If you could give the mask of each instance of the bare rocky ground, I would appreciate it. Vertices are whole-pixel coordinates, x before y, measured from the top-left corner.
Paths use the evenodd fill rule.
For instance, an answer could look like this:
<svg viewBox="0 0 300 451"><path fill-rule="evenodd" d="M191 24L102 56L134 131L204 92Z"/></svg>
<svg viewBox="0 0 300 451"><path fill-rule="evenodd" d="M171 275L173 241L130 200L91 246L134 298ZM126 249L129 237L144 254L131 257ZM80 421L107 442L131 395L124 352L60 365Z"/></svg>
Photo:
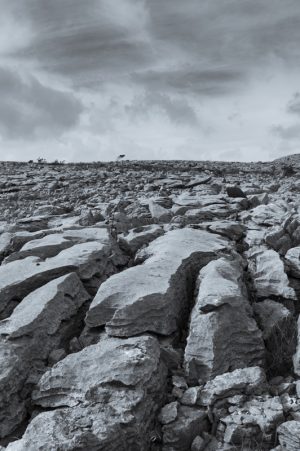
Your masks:
<svg viewBox="0 0 300 451"><path fill-rule="evenodd" d="M0 449L11 451L99 451L179 451L252 450L295 451L300 449L300 342L298 337L300 305L300 157L296 155L269 163L235 163L168 161L79 164L0 163Z"/></svg>

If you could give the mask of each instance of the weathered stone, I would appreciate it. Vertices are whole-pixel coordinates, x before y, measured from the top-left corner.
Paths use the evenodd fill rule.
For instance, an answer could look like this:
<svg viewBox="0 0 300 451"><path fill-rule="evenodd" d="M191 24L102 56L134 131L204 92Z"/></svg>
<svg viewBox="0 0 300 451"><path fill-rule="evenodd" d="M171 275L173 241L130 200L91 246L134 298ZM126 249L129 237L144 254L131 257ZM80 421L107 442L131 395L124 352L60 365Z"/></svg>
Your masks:
<svg viewBox="0 0 300 451"><path fill-rule="evenodd" d="M201 387L190 387L184 392L180 400L181 404L191 406L197 405L196 404L199 398L201 390Z"/></svg>
<svg viewBox="0 0 300 451"><path fill-rule="evenodd" d="M182 315L188 309L189 301L189 293L193 286L193 281L198 269L213 259L217 257L218 252L226 250L228 246L227 241L207 232L189 229L182 229L172 231L152 242L144 253L145 262L141 265L134 267L115 275L102 284L87 314L86 321L87 327L95 327L106 324L106 329L109 335L122 336L129 336L148 331L156 332L165 335L170 334L176 330L182 319Z"/></svg>
<svg viewBox="0 0 300 451"><path fill-rule="evenodd" d="M287 213L287 208L281 205L276 204L270 203L266 205L260 205L253 209L251 213L251 218L253 222L260 225L269 226L273 226L276 224L281 224L285 218Z"/></svg>
<svg viewBox="0 0 300 451"><path fill-rule="evenodd" d="M195 305L192 311L189 334L185 351L185 365L186 373L190 381L196 384L198 380L204 382L218 375L231 370L250 366L261 365L263 361L264 351L262 336L252 316L252 310L246 296L245 287L242 280L242 274L241 261L222 258L210 263L199 272L199 290Z"/></svg>
<svg viewBox="0 0 300 451"><path fill-rule="evenodd" d="M30 376L34 377L36 362L40 361L45 365L52 351L57 349L62 345L67 345L69 339L76 331L80 323L80 316L76 317L81 307L89 300L89 296L76 274L73 273L52 281L29 295L16 307L11 317L0 322L0 340L1 358L3 355L3 364L0 371L0 381L4 380L3 395L0 399L0 416L5 415L0 424L0 437L4 437L15 429L26 416L26 399L22 393L26 380Z"/></svg>
<svg viewBox="0 0 300 451"><path fill-rule="evenodd" d="M23 371L26 366L15 351L14 347L7 345L0 340L0 362L1 366L0 373L0 439L11 433L26 417L26 406L25 399L20 398L20 392L27 376L27 371Z"/></svg>
<svg viewBox="0 0 300 451"><path fill-rule="evenodd" d="M62 234L49 234L42 238L27 242L21 249L20 251L12 254L5 259L4 263L8 263L17 260L25 258L29 256L34 256L39 257L43 259L55 256L61 251L70 247L74 244L73 242L64 238Z"/></svg>
<svg viewBox="0 0 300 451"><path fill-rule="evenodd" d="M98 241L104 244L108 244L110 239L106 228L101 228L91 227L89 228L81 228L63 231L59 233L48 233L45 230L46 235L26 242L20 250L12 254L5 259L4 263L8 263L29 256L36 256L45 259L56 255L63 250L75 245L73 244L89 241Z"/></svg>
<svg viewBox="0 0 300 451"><path fill-rule="evenodd" d="M168 209L167 209L160 205L154 200L150 199L152 200L149 200L149 210L152 218L157 220L161 222L169 222L172 216L172 212Z"/></svg>
<svg viewBox="0 0 300 451"><path fill-rule="evenodd" d="M162 429L163 437L163 450L166 451L176 450L181 451L189 451L193 441L197 435L204 431L208 431L207 415L204 409L184 406L180 406L178 410L178 415L176 420L170 424L164 425Z"/></svg>
<svg viewBox="0 0 300 451"><path fill-rule="evenodd" d="M268 245L269 246L276 251L282 256L286 254L288 250L292 247L292 241L289 235L286 234L283 228L277 228L270 231L270 232L265 235L265 241Z"/></svg>
<svg viewBox="0 0 300 451"><path fill-rule="evenodd" d="M186 188L191 188L200 185L208 183L211 179L211 176L203 175L202 177L200 176L196 177L186 184Z"/></svg>
<svg viewBox="0 0 300 451"><path fill-rule="evenodd" d="M0 234L0 262L6 256L9 251L11 247L11 243L13 235L14 234L7 232L5 232Z"/></svg>
<svg viewBox="0 0 300 451"><path fill-rule="evenodd" d="M235 221L232 221L229 220L225 221L216 221L208 225L208 230L212 232L217 233L230 239L236 241L240 240L243 236L245 232L246 228L245 226Z"/></svg>
<svg viewBox="0 0 300 451"><path fill-rule="evenodd" d="M251 208L255 208L259 205L265 204L264 205L268 204L269 200L269 197L267 193L260 193L262 194L257 194L247 195L248 199L250 203Z"/></svg>
<svg viewBox="0 0 300 451"><path fill-rule="evenodd" d="M55 279L26 296L18 306L14 310L10 317L0 322L0 336L10 340L20 339L21 337L25 337L27 343L25 352L28 352L29 342L33 339L32 345L39 358L45 358L49 352L49 349L55 349L61 340L61 328L66 328L68 321L77 314L81 307L90 299L90 295L85 290L79 278L75 273L74 273ZM70 327L74 329L74 323ZM58 337L55 335L59 333Z"/></svg>
<svg viewBox="0 0 300 451"><path fill-rule="evenodd" d="M300 279L300 246L296 247L295 247L288 250L285 256L285 260L288 266L288 269L291 276Z"/></svg>
<svg viewBox="0 0 300 451"><path fill-rule="evenodd" d="M246 197L245 193L243 191L239 186L235 185L231 186L227 186L226 188L226 191L229 197L236 198L242 198Z"/></svg>
<svg viewBox="0 0 300 451"><path fill-rule="evenodd" d="M196 222L209 220L226 218L231 214L237 212L240 208L235 208L226 204L218 204L220 203L212 205L206 206L199 208L190 209L185 212L184 217L190 222Z"/></svg>
<svg viewBox="0 0 300 451"><path fill-rule="evenodd" d="M29 257L0 266L0 318L7 317L17 303L30 292L51 280L71 272L76 271L80 278L85 284L90 291L94 291L97 286L108 276L114 272L114 267L109 259L112 247L109 243L105 244L98 242L88 242L75 245L44 261L36 257Z"/></svg>
<svg viewBox="0 0 300 451"><path fill-rule="evenodd" d="M33 396L34 401L44 407L54 409L49 412L44 412L35 417L28 427L22 439L8 446L8 451L35 451L39 449L93 450L104 449L125 451L129 449L147 451L150 445L151 433L155 416L162 402L166 379L166 370L160 358L159 344L155 338L148 336L142 336L124 340L106 337L100 343L88 347L76 354L71 354L43 375Z"/></svg>
<svg viewBox="0 0 300 451"><path fill-rule="evenodd" d="M204 439L202 437L198 436L196 436L192 443L191 447L191 451L204 451L205 449L206 444Z"/></svg>
<svg viewBox="0 0 300 451"><path fill-rule="evenodd" d="M240 408L229 416L222 418L218 428L219 436L223 436L222 424L226 427L223 439L227 443L237 446L242 446L256 449L274 443L274 439L277 425L284 421L283 409L282 405L278 397L271 398L265 397L251 399Z"/></svg>
<svg viewBox="0 0 300 451"><path fill-rule="evenodd" d="M288 277L285 272L283 262L282 262L278 253L273 250L268 250L262 246L254 250L254 252L250 254L249 268L252 278L257 297L260 299L265 299L271 297L297 300L295 292L289 285Z"/></svg>
<svg viewBox="0 0 300 451"><path fill-rule="evenodd" d="M266 362L268 374L273 376L277 374L284 374L291 370L292 366L292 357L295 353L297 340L297 328L296 321L290 311L282 305L277 302L268 299L262 302L254 304L254 310L258 324L263 333L263 337L266 348Z"/></svg>
<svg viewBox="0 0 300 451"><path fill-rule="evenodd" d="M162 227L158 225L147 225L149 226L144 226L131 230L125 234L125 233L120 236L118 241L121 248L122 249L132 255L133 255L142 247L148 244L155 239L164 234L164 231Z"/></svg>
<svg viewBox="0 0 300 451"><path fill-rule="evenodd" d="M198 400L198 404L205 406L213 405L217 400L231 397L242 393L247 395L254 394L259 394L265 389L266 383L266 379L264 371L258 367L248 367L250 368L238 369L230 373L225 373L216 377L212 380L207 382L201 392Z"/></svg>
<svg viewBox="0 0 300 451"><path fill-rule="evenodd" d="M117 384L126 389L146 382L154 372L157 377L162 377L163 370L160 360L160 352L157 340L149 336L140 336L125 340L114 338L107 338L94 345L89 346L78 353L71 354L56 364L53 368L43 375L33 396L36 403L44 407L74 406L86 400L93 402L101 402L105 388ZM160 374L156 374L159 370Z"/></svg>
<svg viewBox="0 0 300 451"><path fill-rule="evenodd" d="M178 412L178 409L179 405L177 401L175 401L164 406L161 410L158 416L158 419L160 423L164 425L172 422L176 420Z"/></svg>
<svg viewBox="0 0 300 451"><path fill-rule="evenodd" d="M300 447L300 421L296 421L292 420L281 424L277 429L278 439L283 450L292 451L299 451Z"/></svg>

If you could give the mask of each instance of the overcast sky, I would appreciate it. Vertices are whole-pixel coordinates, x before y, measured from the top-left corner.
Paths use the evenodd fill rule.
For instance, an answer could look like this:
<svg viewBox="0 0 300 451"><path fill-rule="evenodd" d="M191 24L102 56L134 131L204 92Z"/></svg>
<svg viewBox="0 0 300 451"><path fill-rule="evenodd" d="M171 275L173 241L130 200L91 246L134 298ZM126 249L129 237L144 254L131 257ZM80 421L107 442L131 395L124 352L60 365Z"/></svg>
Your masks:
<svg viewBox="0 0 300 451"><path fill-rule="evenodd" d="M35 159L40 156L50 161L55 159L73 161L113 160L121 153L130 159L181 159L268 160L300 151L300 0L28 0L0 0L0 160Z"/></svg>

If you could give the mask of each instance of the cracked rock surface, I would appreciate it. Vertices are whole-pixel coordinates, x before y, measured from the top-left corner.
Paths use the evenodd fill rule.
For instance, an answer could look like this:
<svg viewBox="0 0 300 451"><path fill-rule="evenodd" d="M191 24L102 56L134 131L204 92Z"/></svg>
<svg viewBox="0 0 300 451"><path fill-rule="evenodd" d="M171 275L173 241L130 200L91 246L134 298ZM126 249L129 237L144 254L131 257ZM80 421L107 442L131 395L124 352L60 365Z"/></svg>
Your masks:
<svg viewBox="0 0 300 451"><path fill-rule="evenodd" d="M267 163L242 163L161 161L76 164L0 163L0 450L15 451L296 451L300 449L300 194L299 188L300 158L296 156Z"/></svg>

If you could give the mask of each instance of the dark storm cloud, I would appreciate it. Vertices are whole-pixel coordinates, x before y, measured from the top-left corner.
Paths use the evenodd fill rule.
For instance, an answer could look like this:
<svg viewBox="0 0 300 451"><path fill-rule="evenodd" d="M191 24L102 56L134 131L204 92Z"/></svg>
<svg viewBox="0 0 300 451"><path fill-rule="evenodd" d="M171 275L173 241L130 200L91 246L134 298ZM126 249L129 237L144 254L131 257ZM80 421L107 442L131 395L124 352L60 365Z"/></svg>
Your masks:
<svg viewBox="0 0 300 451"><path fill-rule="evenodd" d="M288 61L292 64L300 61L300 6L298 0L285 0L284 7L281 0L273 0L271 9L270 3L260 0L228 0L224 1L210 0L190 0L186 2L179 0L90 0L27 0L25 4L16 0L11 0L19 16L30 23L33 33L31 42L17 53L19 57L37 59L42 67L68 76L77 83L88 84L93 80L102 81L110 77L117 78L145 71L133 79L154 85L158 89L171 88L211 95L222 95L236 86L239 90L242 73L246 77L253 68L275 57ZM185 64L190 64L193 69L185 70Z"/></svg>
<svg viewBox="0 0 300 451"><path fill-rule="evenodd" d="M72 93L64 92L45 86L32 76L24 78L6 68L0 67L0 94L1 98L0 107L0 135L6 138L15 140L22 139L29 139L60 134L76 125L82 110L82 106Z"/></svg>
<svg viewBox="0 0 300 451"><path fill-rule="evenodd" d="M208 0L183 2L179 0L147 0L147 6L150 13L153 35L167 48L181 51L198 58L200 63L213 62L229 64L235 63L242 69L246 69L263 61L266 57L275 56L282 58L296 58L300 61L300 50L298 44L300 36L300 6L298 0L286 0L283 5L282 0L273 0L271 4L261 0L228 0L224 1Z"/></svg>
<svg viewBox="0 0 300 451"><path fill-rule="evenodd" d="M154 71L152 70L132 75L132 79L149 89L153 89L159 91L168 91L170 90L181 93L186 93L212 96L216 96L225 94L229 92L235 87L243 81L243 74L240 72L232 70L221 69L209 70L203 70L195 68L184 67L184 68L162 71Z"/></svg>
<svg viewBox="0 0 300 451"><path fill-rule="evenodd" d="M21 150L22 139L35 138L38 145L46 134L54 139L66 130L72 130L72 142L67 134L66 144L82 142L95 149L99 149L99 141L109 157L111 150L127 142L129 147L143 148L164 145L171 157L185 151L187 141L191 142L189 153L195 158L200 144L212 149L212 159L224 151L224 158L232 154L232 149L241 149L241 155L260 155L260 149L270 149L270 144L286 142L296 146L300 137L297 124L289 124L286 118L300 114L300 102L297 93L287 105L292 94L299 91L300 47L300 0L199 0L70 0L0 0L0 65L17 67L17 72L11 75L1 69L0 132L3 138L19 138ZM37 76L27 78L22 75L25 70ZM273 127L270 136L270 124L280 124ZM210 134L205 135L205 130L215 130ZM78 94L84 105L75 99ZM83 120L78 122L81 112Z"/></svg>
<svg viewBox="0 0 300 451"><path fill-rule="evenodd" d="M34 31L34 35L29 45L16 53L18 57L37 59L42 68L68 76L77 83L87 78L87 84L95 78L101 81L102 77L113 76L117 77L132 70L142 67L151 60L151 50L140 33L138 17L133 23L126 23L126 19L122 19L122 8L122 2L116 2L115 7L109 6L110 2L106 0L50 0L28 0L23 12ZM143 2L131 0L132 6L142 4ZM123 8L127 8L125 0Z"/></svg>

